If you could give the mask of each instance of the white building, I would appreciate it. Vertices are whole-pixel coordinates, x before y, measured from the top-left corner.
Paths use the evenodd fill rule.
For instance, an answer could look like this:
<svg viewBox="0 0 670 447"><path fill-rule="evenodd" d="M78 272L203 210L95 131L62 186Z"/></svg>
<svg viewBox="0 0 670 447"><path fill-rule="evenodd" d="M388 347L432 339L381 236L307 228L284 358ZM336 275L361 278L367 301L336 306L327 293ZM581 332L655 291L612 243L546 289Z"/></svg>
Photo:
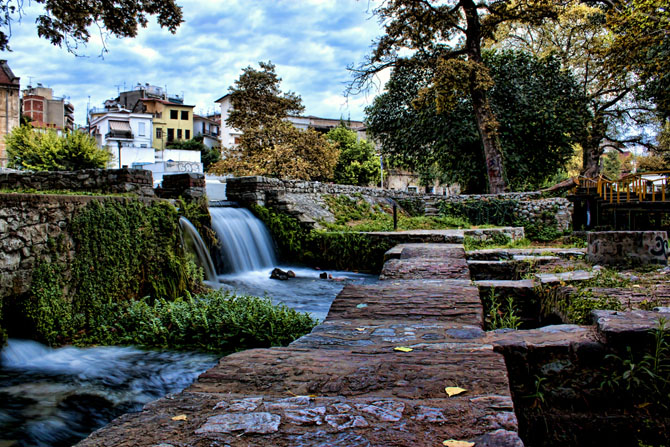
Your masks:
<svg viewBox="0 0 670 447"><path fill-rule="evenodd" d="M113 154L113 160L109 163L109 168L119 168L123 167L136 168L155 162L155 151L152 146L152 114L132 113L126 110L121 109L116 111L111 111L92 117L89 127L90 134L95 137L99 147L108 149Z"/></svg>
<svg viewBox="0 0 670 447"><path fill-rule="evenodd" d="M210 148L221 147L220 138L220 122L213 119L195 114L193 114L193 133L194 137L203 136L203 144Z"/></svg>

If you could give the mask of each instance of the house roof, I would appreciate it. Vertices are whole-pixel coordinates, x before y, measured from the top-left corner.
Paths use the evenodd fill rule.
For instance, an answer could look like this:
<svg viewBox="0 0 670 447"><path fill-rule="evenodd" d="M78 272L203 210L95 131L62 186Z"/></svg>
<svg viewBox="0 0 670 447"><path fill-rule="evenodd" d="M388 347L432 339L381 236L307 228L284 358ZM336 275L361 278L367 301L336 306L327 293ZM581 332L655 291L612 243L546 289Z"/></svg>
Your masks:
<svg viewBox="0 0 670 447"><path fill-rule="evenodd" d="M20 78L14 75L14 74L8 65L6 60L0 60L0 84L2 85L14 87L18 89L20 84Z"/></svg>
<svg viewBox="0 0 670 447"><path fill-rule="evenodd" d="M231 95L230 94L231 93L226 94L213 102L218 103L220 102L227 97Z"/></svg>
<svg viewBox="0 0 670 447"><path fill-rule="evenodd" d="M165 100L154 98L140 98L140 101L147 102L155 102L170 106L183 107L193 108L196 106L194 105L188 105L177 103L172 102Z"/></svg>

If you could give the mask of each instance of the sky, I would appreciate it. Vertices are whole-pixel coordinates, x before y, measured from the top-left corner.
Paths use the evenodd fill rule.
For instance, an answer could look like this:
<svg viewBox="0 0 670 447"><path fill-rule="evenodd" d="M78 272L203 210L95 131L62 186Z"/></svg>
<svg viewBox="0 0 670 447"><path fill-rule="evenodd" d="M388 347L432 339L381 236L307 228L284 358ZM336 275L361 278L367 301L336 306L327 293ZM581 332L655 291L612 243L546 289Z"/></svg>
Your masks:
<svg viewBox="0 0 670 447"><path fill-rule="evenodd" d="M353 77L346 67L360 64L371 51L372 42L381 34L381 27L372 13L375 3L371 0L176 0L182 8L185 21L174 35L157 25L154 20L133 39L107 38L106 45L108 51L101 56L103 47L96 31L91 32L93 39L75 55L38 37L34 21L41 10L40 5L28 2L21 21L12 23L10 43L11 52L3 52L0 58L6 59L13 72L21 78L21 89L39 84L53 88L55 96L68 98L75 108L75 117L78 124L85 124L87 107L101 107L104 100L116 97L119 91L130 90L140 82L167 88L169 94L183 95L186 104L195 105L194 113L205 114L219 110L215 100L226 94L243 69L248 66L258 67L258 61L270 61L276 65L276 72L282 79L281 90L299 93L305 106L305 114L328 118L363 119L365 106L370 104L378 89L346 99L344 90ZM382 86L386 79L379 79Z"/></svg>

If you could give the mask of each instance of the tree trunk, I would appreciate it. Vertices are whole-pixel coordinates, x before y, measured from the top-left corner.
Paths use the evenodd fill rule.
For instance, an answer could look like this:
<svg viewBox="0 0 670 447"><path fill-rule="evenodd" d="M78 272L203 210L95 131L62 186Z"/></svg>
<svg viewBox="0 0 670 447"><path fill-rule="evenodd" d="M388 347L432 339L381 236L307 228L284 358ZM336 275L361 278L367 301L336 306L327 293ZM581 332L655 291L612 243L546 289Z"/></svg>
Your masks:
<svg viewBox="0 0 670 447"><path fill-rule="evenodd" d="M481 27L477 7L473 0L461 0L461 4L465 13L467 22L466 35L466 48L469 61L477 64L478 66L473 66L473 71L470 75L470 93L478 129L484 150L490 193L502 193L507 189L504 177L504 168L499 140L497 135L498 129L498 123L490 106L486 90L477 82L475 70L484 67L481 52Z"/></svg>
<svg viewBox="0 0 670 447"><path fill-rule="evenodd" d="M486 163L486 168L489 184L489 193L500 193L505 192L507 188L504 177L504 170L502 156L497 136L498 124L492 111L487 97L485 92L477 89L472 89L471 94L472 102L477 124L483 147Z"/></svg>
<svg viewBox="0 0 670 447"><path fill-rule="evenodd" d="M589 127L588 132L582 141L583 155L583 160L582 175L589 178L594 178L598 176L601 170L600 161L603 151L601 144L606 134L606 126L604 118L601 114L596 113Z"/></svg>

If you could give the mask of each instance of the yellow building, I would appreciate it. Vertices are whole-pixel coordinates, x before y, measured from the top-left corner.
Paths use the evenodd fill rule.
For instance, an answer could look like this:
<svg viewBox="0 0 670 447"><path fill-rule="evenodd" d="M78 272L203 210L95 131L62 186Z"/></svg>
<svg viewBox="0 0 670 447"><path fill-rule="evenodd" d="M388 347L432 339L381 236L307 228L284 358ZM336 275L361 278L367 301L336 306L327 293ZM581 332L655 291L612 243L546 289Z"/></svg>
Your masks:
<svg viewBox="0 0 670 447"><path fill-rule="evenodd" d="M172 142L180 140L188 140L193 138L193 110L194 106L171 102L166 100L153 98L142 98L141 100L143 113L148 113L153 115L153 147L157 150L163 150Z"/></svg>

